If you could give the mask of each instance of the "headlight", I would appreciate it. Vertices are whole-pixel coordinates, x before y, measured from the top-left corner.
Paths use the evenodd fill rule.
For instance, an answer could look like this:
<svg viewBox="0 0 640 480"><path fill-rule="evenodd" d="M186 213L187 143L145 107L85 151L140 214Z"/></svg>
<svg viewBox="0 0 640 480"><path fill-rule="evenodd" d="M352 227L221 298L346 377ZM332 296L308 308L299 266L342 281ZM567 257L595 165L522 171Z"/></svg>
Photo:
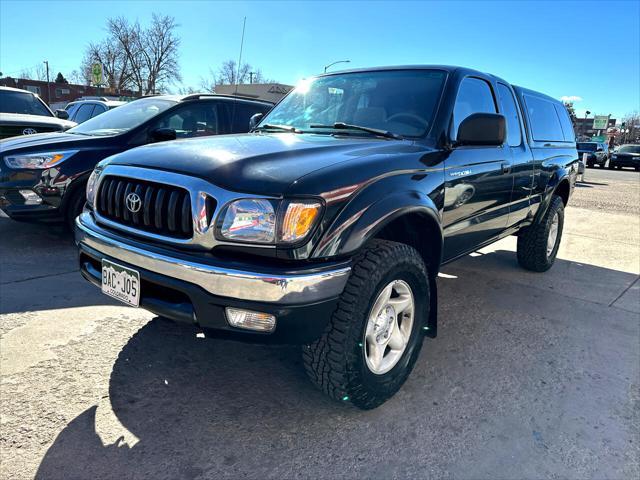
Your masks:
<svg viewBox="0 0 640 480"><path fill-rule="evenodd" d="M617 159L617 155L611 155L611 159L615 159L613 160Z"/></svg>
<svg viewBox="0 0 640 480"><path fill-rule="evenodd" d="M95 199L98 180L102 171L100 168L95 168L92 172L87 182L86 191L86 195L87 203L93 207Z"/></svg>
<svg viewBox="0 0 640 480"><path fill-rule="evenodd" d="M269 200L263 199L242 199L233 202L227 206L223 214L223 221L220 231L220 235L225 239L234 241L269 244L274 242L275 238L275 220L276 216L273 204Z"/></svg>
<svg viewBox="0 0 640 480"><path fill-rule="evenodd" d="M273 244L277 243L292 244L297 243L307 237L317 223L322 209L322 204L317 200L290 200L280 204L280 212L278 213L277 203L266 199L242 199L230 203L223 212L219 235L222 239L239 242L266 244Z"/></svg>
<svg viewBox="0 0 640 480"><path fill-rule="evenodd" d="M57 165L66 160L78 151L59 151L55 152L50 152L26 154L7 155L4 160L6 165L11 168L18 169L45 169Z"/></svg>

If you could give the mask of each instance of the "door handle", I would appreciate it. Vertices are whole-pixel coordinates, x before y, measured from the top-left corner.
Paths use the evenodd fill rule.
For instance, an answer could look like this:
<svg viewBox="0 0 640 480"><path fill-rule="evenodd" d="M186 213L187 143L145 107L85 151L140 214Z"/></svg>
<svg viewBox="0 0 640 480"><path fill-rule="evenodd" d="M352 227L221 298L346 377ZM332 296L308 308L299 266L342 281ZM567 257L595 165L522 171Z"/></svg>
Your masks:
<svg viewBox="0 0 640 480"><path fill-rule="evenodd" d="M501 172L504 174L509 173L511 170L511 164L506 162L503 162L501 165Z"/></svg>

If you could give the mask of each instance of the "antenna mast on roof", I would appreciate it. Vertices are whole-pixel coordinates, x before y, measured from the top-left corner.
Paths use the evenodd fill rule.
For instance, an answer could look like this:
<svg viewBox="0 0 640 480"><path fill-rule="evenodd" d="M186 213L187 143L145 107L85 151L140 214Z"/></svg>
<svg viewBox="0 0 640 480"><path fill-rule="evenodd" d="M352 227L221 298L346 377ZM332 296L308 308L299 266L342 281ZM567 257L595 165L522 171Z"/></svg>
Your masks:
<svg viewBox="0 0 640 480"><path fill-rule="evenodd" d="M238 64L238 68L237 72L236 83L235 93L236 95L238 91L238 87L240 79L241 62L242 56L243 47L245 31L246 23L246 16L245 16L243 21L243 25L241 41L239 57Z"/></svg>

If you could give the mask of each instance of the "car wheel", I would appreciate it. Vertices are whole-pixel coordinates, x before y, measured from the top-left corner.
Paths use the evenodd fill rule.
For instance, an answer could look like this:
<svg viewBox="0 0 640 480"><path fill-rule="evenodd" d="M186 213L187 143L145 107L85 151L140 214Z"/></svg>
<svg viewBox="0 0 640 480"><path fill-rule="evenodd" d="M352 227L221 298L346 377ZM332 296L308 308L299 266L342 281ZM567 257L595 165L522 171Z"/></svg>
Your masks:
<svg viewBox="0 0 640 480"><path fill-rule="evenodd" d="M323 335L311 344L303 347L303 361L309 377L320 389L333 399L350 403L361 409L372 409L382 404L398 391L409 375L419 355L423 340L423 328L427 323L429 307L429 278L422 258L415 249L407 245L390 241L374 240L355 258L351 275L339 300L338 305Z"/></svg>
<svg viewBox="0 0 640 480"><path fill-rule="evenodd" d="M615 165L614 165L610 162L609 161L608 169L613 170L615 167Z"/></svg>
<svg viewBox="0 0 640 480"><path fill-rule="evenodd" d="M65 222L69 230L73 232L74 226L75 218L82 213L86 200L86 195L84 187L80 186L73 191L69 200L68 206L66 210L65 217Z"/></svg>
<svg viewBox="0 0 640 480"><path fill-rule="evenodd" d="M562 200L559 196L555 195L551 199L551 204L542 219L535 224L529 227L518 236L517 251L517 258L520 265L524 268L532 271L541 272L547 271L554 263L560 243L563 229L564 217L564 205Z"/></svg>

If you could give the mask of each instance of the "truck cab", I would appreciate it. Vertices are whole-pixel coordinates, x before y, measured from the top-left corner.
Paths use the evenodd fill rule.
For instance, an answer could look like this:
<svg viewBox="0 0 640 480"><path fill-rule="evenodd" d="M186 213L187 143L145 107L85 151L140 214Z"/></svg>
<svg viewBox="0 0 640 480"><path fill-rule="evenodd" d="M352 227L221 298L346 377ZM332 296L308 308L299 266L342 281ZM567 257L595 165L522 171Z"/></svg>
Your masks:
<svg viewBox="0 0 640 480"><path fill-rule="evenodd" d="M311 380L330 397L367 409L382 404L402 386L418 357L424 338L437 336L437 275L442 265L507 236L518 235L517 261L526 269L543 273L553 265L561 240L565 206L574 187L578 164L573 127L562 103L541 93L512 85L496 76L465 68L442 66L408 66L356 70L327 74L302 81L247 134L168 142L128 150L99 163L88 181L86 210L75 220L81 274L108 295L175 320L201 326L209 335L265 343L300 343L305 367Z"/></svg>

